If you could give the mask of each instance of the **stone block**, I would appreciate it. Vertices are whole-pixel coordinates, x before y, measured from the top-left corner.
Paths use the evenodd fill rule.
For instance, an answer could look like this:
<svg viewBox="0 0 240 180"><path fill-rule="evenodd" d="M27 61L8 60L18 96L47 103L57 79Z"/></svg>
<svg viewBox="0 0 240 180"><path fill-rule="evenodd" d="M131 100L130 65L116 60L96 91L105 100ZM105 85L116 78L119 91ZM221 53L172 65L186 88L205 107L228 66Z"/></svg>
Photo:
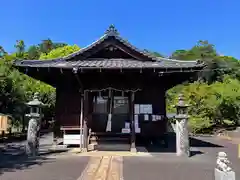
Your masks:
<svg viewBox="0 0 240 180"><path fill-rule="evenodd" d="M215 180L236 180L235 177L235 172L234 171L226 172L220 171L219 169L215 168L215 173L214 174L215 176Z"/></svg>

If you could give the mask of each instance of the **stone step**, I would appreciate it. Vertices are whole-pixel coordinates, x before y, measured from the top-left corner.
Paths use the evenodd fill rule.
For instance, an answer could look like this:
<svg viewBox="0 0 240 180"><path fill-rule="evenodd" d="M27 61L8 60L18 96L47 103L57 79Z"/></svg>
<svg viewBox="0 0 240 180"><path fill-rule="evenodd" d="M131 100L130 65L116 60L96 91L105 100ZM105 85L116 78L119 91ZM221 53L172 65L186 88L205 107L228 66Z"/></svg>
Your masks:
<svg viewBox="0 0 240 180"><path fill-rule="evenodd" d="M130 151L130 144L125 144L127 143L123 144L110 144L106 143L108 144L99 144L95 145L95 150L102 151Z"/></svg>
<svg viewBox="0 0 240 180"><path fill-rule="evenodd" d="M90 140L95 141L129 141L130 139L129 138L121 137L99 137L101 138L97 137L93 137L91 138L90 139Z"/></svg>
<svg viewBox="0 0 240 180"><path fill-rule="evenodd" d="M92 136L103 137L123 137L130 138L130 134L119 133L111 132L92 132L91 134Z"/></svg>

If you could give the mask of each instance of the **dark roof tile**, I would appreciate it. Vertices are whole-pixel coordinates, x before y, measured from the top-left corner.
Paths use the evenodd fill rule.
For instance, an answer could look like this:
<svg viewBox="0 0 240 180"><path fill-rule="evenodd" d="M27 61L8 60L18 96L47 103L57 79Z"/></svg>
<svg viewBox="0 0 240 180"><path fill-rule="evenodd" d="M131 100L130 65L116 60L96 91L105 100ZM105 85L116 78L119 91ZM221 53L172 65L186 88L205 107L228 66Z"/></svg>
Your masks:
<svg viewBox="0 0 240 180"><path fill-rule="evenodd" d="M90 59L78 61L55 60L29 60L17 61L15 62L15 66L31 67L49 67L70 68L76 67L83 68L185 68L202 67L203 65L204 64L200 64L195 61L184 61L168 60L154 61L156 62L148 61L140 61L132 59L100 59L94 58L96 59Z"/></svg>

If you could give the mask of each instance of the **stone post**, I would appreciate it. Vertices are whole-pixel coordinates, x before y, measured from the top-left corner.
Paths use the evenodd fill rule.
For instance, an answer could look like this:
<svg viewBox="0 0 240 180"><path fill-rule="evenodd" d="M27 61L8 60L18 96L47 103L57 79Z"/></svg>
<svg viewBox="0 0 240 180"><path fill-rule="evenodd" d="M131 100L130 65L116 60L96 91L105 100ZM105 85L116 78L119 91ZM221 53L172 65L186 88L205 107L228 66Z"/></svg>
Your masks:
<svg viewBox="0 0 240 180"><path fill-rule="evenodd" d="M186 104L185 104L183 95L181 94L179 95L178 104L176 105L177 111L177 115L175 116L176 120L176 152L177 156L182 156L189 157L190 155L189 137L188 130L188 125L187 127L188 119L187 109L188 105Z"/></svg>
<svg viewBox="0 0 240 180"><path fill-rule="evenodd" d="M35 93L32 101L31 101L26 104L30 107L30 113L25 115L30 118L28 125L27 137L26 150L26 154L33 157L37 155L38 153L39 145L40 131L42 115L41 112L41 108L44 104L40 101L38 100L39 96L39 94L37 93Z"/></svg>

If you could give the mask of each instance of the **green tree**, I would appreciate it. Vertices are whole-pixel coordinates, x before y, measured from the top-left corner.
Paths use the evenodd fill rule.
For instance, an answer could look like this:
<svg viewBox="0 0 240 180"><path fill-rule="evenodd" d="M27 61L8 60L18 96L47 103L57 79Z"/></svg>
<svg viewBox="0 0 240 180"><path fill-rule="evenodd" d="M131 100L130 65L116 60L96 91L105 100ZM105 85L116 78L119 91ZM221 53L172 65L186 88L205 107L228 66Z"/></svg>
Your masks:
<svg viewBox="0 0 240 180"><path fill-rule="evenodd" d="M43 43L39 44L40 52L43 53L48 54L53 48L53 43L51 39L45 39L47 40L42 40L42 42Z"/></svg>
<svg viewBox="0 0 240 180"><path fill-rule="evenodd" d="M15 45L16 51L16 57L21 58L25 57L24 56L25 50L25 44L23 40L17 40Z"/></svg>
<svg viewBox="0 0 240 180"><path fill-rule="evenodd" d="M65 43L53 43L53 49L54 49L62 47L69 45Z"/></svg>
<svg viewBox="0 0 240 180"><path fill-rule="evenodd" d="M144 52L146 52L154 56L159 57L165 57L163 55L157 52L148 50L146 49L144 49Z"/></svg>
<svg viewBox="0 0 240 180"><path fill-rule="evenodd" d="M4 56L6 53L6 52L2 46L0 46L0 58Z"/></svg>
<svg viewBox="0 0 240 180"><path fill-rule="evenodd" d="M39 59L43 60L44 59L53 59L63 57L73 53L81 49L76 45L71 46L69 45L68 45L68 46L61 47L56 49L54 49L47 54L43 53L41 54Z"/></svg>
<svg viewBox="0 0 240 180"><path fill-rule="evenodd" d="M38 46L33 45L31 46L30 46L27 52L28 54L28 59L38 59L40 55L40 50Z"/></svg>

